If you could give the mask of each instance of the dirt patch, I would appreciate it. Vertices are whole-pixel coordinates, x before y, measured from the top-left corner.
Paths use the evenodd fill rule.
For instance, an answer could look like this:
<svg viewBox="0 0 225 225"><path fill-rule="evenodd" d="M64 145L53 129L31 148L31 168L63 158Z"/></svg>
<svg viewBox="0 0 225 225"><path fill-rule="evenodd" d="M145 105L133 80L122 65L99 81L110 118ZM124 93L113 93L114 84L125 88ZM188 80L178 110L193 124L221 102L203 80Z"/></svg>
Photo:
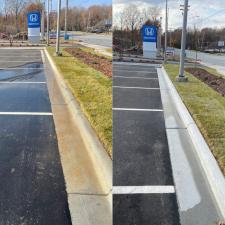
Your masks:
<svg viewBox="0 0 225 225"><path fill-rule="evenodd" d="M66 48L65 51L66 51L83 62L84 63L97 70L101 72L107 76L111 78L112 76L112 62L111 60L104 57L105 56L100 56L96 55L83 51L79 48Z"/></svg>
<svg viewBox="0 0 225 225"><path fill-rule="evenodd" d="M215 76L217 75L212 74L205 70L200 68L187 68L184 70L188 72L189 73L190 73L200 80L207 84L208 85L223 96L225 97L225 79L221 77Z"/></svg>

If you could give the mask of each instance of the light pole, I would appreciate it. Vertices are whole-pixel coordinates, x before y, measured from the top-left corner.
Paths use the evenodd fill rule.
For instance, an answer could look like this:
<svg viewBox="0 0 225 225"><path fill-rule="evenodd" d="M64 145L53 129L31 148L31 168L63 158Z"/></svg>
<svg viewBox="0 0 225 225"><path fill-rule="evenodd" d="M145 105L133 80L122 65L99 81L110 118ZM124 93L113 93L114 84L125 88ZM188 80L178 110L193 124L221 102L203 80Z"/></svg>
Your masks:
<svg viewBox="0 0 225 225"><path fill-rule="evenodd" d="M57 35L56 39L57 37L56 44L56 54L57 56L61 56L62 54L60 51L60 24L61 8L61 0L58 0L58 8L57 23Z"/></svg>
<svg viewBox="0 0 225 225"><path fill-rule="evenodd" d="M166 53L167 54L166 50L167 52L167 37L168 23L168 0L166 0L166 9L165 24L165 40L164 49L165 47L164 52L164 63L166 63L167 57Z"/></svg>
<svg viewBox="0 0 225 225"><path fill-rule="evenodd" d="M51 0L47 0L47 44L49 47L49 30L50 28L49 23L50 25L49 17L49 13L50 9L49 11L50 3L49 1Z"/></svg>
<svg viewBox="0 0 225 225"><path fill-rule="evenodd" d="M65 13L65 22L64 35L64 40L68 39L67 38L67 21L68 7L68 0L66 0L66 4Z"/></svg>
<svg viewBox="0 0 225 225"><path fill-rule="evenodd" d="M179 74L176 78L176 81L185 82L189 80L187 79L189 78L185 77L184 70L184 64L185 54L186 42L186 38L187 22L188 6L188 0L185 0L184 6L183 21L182 35L181 46L180 61L180 65Z"/></svg>

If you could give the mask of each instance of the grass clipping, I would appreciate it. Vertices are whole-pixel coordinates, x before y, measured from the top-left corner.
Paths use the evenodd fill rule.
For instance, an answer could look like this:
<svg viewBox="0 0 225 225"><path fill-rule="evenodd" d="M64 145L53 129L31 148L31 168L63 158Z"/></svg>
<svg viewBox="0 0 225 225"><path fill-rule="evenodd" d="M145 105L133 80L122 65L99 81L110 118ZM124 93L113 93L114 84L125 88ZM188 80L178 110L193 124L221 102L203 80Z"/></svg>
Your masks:
<svg viewBox="0 0 225 225"><path fill-rule="evenodd" d="M221 169L225 176L225 98L206 84L201 81L190 74L186 73L190 82L186 82L188 83L175 82L175 78L179 72L177 65L168 65L170 64L164 66L172 81L189 111L207 142Z"/></svg>
<svg viewBox="0 0 225 225"><path fill-rule="evenodd" d="M52 57L58 68L62 74L66 82L76 99L79 103L81 108L84 113L100 139L109 155L112 157L112 93L112 81L107 77L100 72L88 66L72 56L67 52L62 49L63 57L54 57L54 48L49 47L48 51Z"/></svg>

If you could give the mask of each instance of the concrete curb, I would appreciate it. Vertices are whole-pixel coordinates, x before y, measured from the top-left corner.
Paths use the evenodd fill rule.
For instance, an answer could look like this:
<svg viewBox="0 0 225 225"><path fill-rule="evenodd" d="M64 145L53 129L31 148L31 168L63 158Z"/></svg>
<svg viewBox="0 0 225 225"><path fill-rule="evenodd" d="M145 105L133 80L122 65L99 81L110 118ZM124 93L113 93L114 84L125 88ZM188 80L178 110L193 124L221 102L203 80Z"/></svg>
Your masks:
<svg viewBox="0 0 225 225"><path fill-rule="evenodd" d="M53 70L55 74L58 85L68 106L70 111L73 116L74 123L78 126L81 133L81 137L83 138L85 145L88 151L89 156L95 168L98 179L101 185L103 190L106 195L111 193L112 189L112 161L106 152L99 140L96 134L90 125L80 108L79 105L69 89L57 68L54 62L49 54L46 49L44 51ZM109 202L111 206L111 198L109 198Z"/></svg>
<svg viewBox="0 0 225 225"><path fill-rule="evenodd" d="M208 182L212 191L222 216L223 216L225 220L225 201L222 199L225 199L225 179L213 155L201 133L198 128L180 97L177 91L164 68L158 69L163 76L164 76L168 86L171 95L175 105L178 111L179 115L183 121L188 132L195 147L196 151L196 155L197 155L206 176Z"/></svg>

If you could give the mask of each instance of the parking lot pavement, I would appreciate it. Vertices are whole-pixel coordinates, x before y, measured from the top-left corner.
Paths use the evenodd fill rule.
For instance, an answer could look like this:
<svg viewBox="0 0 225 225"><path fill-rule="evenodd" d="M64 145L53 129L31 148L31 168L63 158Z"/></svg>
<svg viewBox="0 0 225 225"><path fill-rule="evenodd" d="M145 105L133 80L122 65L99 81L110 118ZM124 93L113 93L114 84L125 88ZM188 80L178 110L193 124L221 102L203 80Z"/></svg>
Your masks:
<svg viewBox="0 0 225 225"><path fill-rule="evenodd" d="M1 49L0 52L0 146L0 224L8 225L15 224L31 225L38 224L70 225L71 221L68 206L63 173L58 149L58 145L48 92L42 59L40 50L5 50Z"/></svg>
<svg viewBox="0 0 225 225"><path fill-rule="evenodd" d="M163 224L174 225L180 224L177 202L167 141L165 125L157 72L155 66L120 64L113 63L113 70L113 159L113 220L115 225L159 225Z"/></svg>

